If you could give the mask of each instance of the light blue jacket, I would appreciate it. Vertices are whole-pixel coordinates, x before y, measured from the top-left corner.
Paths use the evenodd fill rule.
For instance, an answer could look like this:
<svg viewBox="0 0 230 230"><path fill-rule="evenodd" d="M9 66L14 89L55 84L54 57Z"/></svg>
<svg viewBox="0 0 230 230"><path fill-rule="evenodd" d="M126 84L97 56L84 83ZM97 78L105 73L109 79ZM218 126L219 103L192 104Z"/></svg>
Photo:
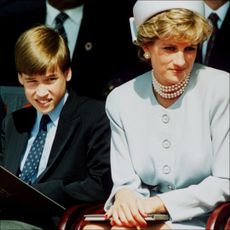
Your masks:
<svg viewBox="0 0 230 230"><path fill-rule="evenodd" d="M111 206L116 192L123 187L129 187L145 197L152 196L158 194L164 203L170 215L172 222L185 221L195 217L200 216L213 210L216 205L229 199L230 188L229 179L230 175L229 160L229 82L230 78L229 73L206 67L202 65L194 64L193 72L191 73L190 80L183 95L169 108L165 108L158 104L152 90L151 72L146 73L114 89L109 95L106 102L106 111L110 120L112 132L111 147L111 165L114 184L112 192L105 205L107 211Z"/></svg>

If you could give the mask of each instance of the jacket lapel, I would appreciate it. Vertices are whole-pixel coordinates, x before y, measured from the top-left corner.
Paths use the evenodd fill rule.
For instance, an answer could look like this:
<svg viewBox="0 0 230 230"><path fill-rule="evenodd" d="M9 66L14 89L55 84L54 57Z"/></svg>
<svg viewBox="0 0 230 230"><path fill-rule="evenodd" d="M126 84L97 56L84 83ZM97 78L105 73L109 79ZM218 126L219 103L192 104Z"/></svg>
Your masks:
<svg viewBox="0 0 230 230"><path fill-rule="evenodd" d="M38 181L40 181L46 174L49 170L55 163L60 155L65 153L63 150L66 145L67 145L70 138L73 134L75 131L77 126L80 125L80 121L78 113L76 109L77 108L79 103L78 102L79 97L74 94L71 90L70 93L65 105L64 106L60 115L59 121L54 141L51 150L49 158L47 167L42 174L38 177Z"/></svg>

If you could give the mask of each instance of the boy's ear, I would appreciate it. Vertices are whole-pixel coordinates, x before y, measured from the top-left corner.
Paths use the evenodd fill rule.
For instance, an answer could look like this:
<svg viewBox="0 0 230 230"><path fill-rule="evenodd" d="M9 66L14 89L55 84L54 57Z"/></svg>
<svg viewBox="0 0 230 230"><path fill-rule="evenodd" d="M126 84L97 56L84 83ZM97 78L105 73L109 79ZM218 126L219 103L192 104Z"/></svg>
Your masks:
<svg viewBox="0 0 230 230"><path fill-rule="evenodd" d="M70 81L72 77L72 72L71 68L69 68L65 71L66 81Z"/></svg>
<svg viewBox="0 0 230 230"><path fill-rule="evenodd" d="M18 73L18 79L21 85L24 85L22 74Z"/></svg>

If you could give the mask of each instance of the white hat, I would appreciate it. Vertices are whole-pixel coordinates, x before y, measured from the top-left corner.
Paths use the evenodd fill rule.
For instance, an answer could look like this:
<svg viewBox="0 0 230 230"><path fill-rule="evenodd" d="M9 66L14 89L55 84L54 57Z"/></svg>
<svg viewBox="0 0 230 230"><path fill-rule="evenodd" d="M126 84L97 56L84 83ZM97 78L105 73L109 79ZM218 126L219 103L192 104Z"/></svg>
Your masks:
<svg viewBox="0 0 230 230"><path fill-rule="evenodd" d="M190 10L198 13L203 16L204 16L204 5L203 0L138 0L135 4L133 9L133 13L134 17L130 18L131 34L132 32L133 41L136 40L136 29L148 19L154 15L163 11L175 8L182 8Z"/></svg>
<svg viewBox="0 0 230 230"><path fill-rule="evenodd" d="M203 0L152 0L138 0L135 4L133 10L134 17L136 26L137 28L149 18L154 15L163 11L168 10L174 8L184 8L198 13L202 15L204 15L204 5Z"/></svg>

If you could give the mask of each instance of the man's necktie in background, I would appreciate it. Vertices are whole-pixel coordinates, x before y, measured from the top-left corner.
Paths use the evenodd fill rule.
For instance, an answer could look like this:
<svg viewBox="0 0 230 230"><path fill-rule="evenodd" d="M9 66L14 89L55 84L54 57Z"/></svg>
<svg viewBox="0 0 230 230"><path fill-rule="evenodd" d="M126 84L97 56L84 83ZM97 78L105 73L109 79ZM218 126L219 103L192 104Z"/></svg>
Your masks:
<svg viewBox="0 0 230 230"><path fill-rule="evenodd" d="M64 27L64 23L65 21L68 17L68 15L66 13L62 12L56 16L55 21L55 29L64 39L66 43L67 44L68 44L68 40L66 32Z"/></svg>
<svg viewBox="0 0 230 230"><path fill-rule="evenodd" d="M216 36L218 30L218 26L217 23L219 19L218 15L215 13L211 13L209 17L208 18L211 22L213 26L213 31L208 41L206 54L205 57L204 64L208 65L209 64L209 60L214 44Z"/></svg>
<svg viewBox="0 0 230 230"><path fill-rule="evenodd" d="M46 138L47 132L47 124L51 121L49 116L47 115L43 115L43 116L40 123L39 131L32 145L28 155L21 173L19 176L21 179L27 183L32 184L35 180L37 178L38 168L40 160L43 150Z"/></svg>

